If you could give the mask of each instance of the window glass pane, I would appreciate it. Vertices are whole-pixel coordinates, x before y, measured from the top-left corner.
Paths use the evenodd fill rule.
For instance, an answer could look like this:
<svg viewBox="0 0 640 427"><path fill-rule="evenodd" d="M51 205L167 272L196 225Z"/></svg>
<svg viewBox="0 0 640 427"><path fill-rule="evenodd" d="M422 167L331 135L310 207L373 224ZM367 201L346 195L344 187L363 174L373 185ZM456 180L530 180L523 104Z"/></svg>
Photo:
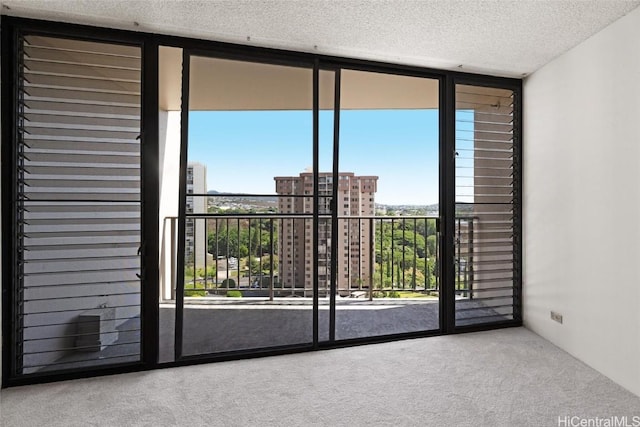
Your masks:
<svg viewBox="0 0 640 427"><path fill-rule="evenodd" d="M188 160L186 172L185 295L183 333L183 355L201 354L308 343L312 343L312 306L313 278L310 264L314 242L312 222L313 176L311 169L313 162L312 69L200 57L191 57L190 72Z"/></svg>
<svg viewBox="0 0 640 427"><path fill-rule="evenodd" d="M341 232L337 255L336 340L439 329L438 249L436 223L439 212L439 140L438 81L431 79L346 70L342 72L341 99L338 210L338 226Z"/></svg>

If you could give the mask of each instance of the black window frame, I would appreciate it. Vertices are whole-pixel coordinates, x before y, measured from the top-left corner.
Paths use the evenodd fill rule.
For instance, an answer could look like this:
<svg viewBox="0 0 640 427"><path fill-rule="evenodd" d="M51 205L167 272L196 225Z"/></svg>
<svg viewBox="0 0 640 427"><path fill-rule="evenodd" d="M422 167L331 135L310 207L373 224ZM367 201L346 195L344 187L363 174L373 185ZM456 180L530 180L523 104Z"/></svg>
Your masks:
<svg viewBox="0 0 640 427"><path fill-rule="evenodd" d="M1 36L2 98L1 102L2 146L2 271L2 387L112 374L216 361L339 347L409 338L522 326L522 80L423 67L243 45L190 38L7 16L1 16ZM342 341L318 344L310 348L288 348L191 359L167 363L157 363L159 332L159 281L159 237L157 228L159 219L158 132L158 51L160 46L176 47L192 53L200 51L231 59L246 59L256 62L314 65L314 70L356 70L436 79L439 83L440 132L439 139L441 268L442 292L440 303L440 330ZM141 156L143 205L142 222L143 258L142 307L142 361L132 364L86 368L54 373L16 375L12 372L14 300L12 295L17 247L12 238L15 232L16 149L17 76L16 61L18 36L23 33L90 41L139 45L142 50L142 102L141 123L143 144ZM515 222L517 238L514 253L516 265L514 320L470 326L455 326L454 259L455 172L452 166L455 152L455 84L477 85L513 90L515 99L514 144L517 160ZM314 118L318 108L314 99ZM315 324L314 335L319 330Z"/></svg>

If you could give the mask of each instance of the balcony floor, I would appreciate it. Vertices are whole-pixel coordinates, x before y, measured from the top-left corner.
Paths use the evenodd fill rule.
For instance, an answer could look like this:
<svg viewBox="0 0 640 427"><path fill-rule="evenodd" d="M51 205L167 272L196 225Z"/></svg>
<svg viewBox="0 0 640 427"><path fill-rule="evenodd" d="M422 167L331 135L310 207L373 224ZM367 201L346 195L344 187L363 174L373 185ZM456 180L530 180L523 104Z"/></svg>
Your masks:
<svg viewBox="0 0 640 427"><path fill-rule="evenodd" d="M291 345L308 344L312 343L312 298L281 297L271 301L265 298L244 298L204 297L206 298L185 298L183 334L183 356L196 355ZM342 298L336 297L336 340L372 337L422 331L436 331L439 327L439 304L436 298L383 298L370 300L363 298ZM97 366L118 362L134 362L139 360L140 319L136 316L119 326L120 333L116 342L99 352L70 352L57 360L53 365L42 368L41 371ZM164 363L174 361L175 304L173 300L160 304L160 331L159 362ZM492 316L490 320L506 320L510 317L500 316L477 300L457 299L457 306L466 308L475 307L472 311L463 310L456 313L458 324L467 324L474 321L470 316ZM321 342L329 340L329 298L319 298L319 338Z"/></svg>
<svg viewBox="0 0 640 427"><path fill-rule="evenodd" d="M185 302L183 334L183 355L192 355L278 346L310 343L312 339L312 298L278 298L273 301L257 298L187 298ZM341 340L439 329L439 305L437 299L386 299L336 298L336 339ZM160 362L173 361L173 342L175 311L173 303L161 304L160 328L161 332ZM329 338L329 300L321 297L319 311L319 339L326 342ZM458 313L459 321L464 322L465 318L473 314L495 315L494 311L481 307L478 311ZM466 306L479 304L472 301L464 300Z"/></svg>
<svg viewBox="0 0 640 427"><path fill-rule="evenodd" d="M308 298L279 298L272 302L261 299L244 298L234 299L203 299L187 299L184 310L183 355L190 355L286 345L307 344L312 342L312 300ZM336 311L336 339L344 339L437 329L439 320L437 299L417 301L349 299L338 299ZM172 360L175 310L173 304L161 304L161 361ZM326 342L329 338L329 312L328 299L322 299L319 311L319 339Z"/></svg>

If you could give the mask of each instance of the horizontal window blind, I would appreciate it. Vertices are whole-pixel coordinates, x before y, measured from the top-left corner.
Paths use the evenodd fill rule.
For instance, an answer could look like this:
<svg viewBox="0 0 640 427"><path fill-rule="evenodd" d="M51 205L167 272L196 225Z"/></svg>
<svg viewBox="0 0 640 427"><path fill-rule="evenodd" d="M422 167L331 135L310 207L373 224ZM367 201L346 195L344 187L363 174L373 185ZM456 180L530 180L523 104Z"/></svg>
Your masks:
<svg viewBox="0 0 640 427"><path fill-rule="evenodd" d="M518 193L519 159L514 131L515 115L514 92L509 89L458 84L456 88L455 147L455 199L456 203L455 238L456 325L467 325L512 320L519 310L517 261L519 236L518 215L519 197Z"/></svg>
<svg viewBox="0 0 640 427"><path fill-rule="evenodd" d="M20 43L17 168L17 230L18 254L15 321L16 350L15 373L24 374L140 360L140 286L141 264L139 249L141 245L140 128L141 53L139 47L38 36L24 36Z"/></svg>

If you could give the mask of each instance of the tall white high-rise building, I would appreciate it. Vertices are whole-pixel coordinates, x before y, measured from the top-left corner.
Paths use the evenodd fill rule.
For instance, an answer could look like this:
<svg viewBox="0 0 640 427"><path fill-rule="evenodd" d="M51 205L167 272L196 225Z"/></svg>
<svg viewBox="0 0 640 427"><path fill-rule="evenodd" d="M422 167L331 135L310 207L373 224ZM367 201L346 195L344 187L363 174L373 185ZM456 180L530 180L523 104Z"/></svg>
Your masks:
<svg viewBox="0 0 640 427"><path fill-rule="evenodd" d="M207 193L206 173L206 166L200 163L195 162L191 162L187 164L186 199L186 213L191 213L202 214L207 213L207 197L199 196L189 196L189 194L200 194L202 195ZM185 262L192 266L195 261L196 268L203 268L205 264L205 260L207 253L207 237L205 233L205 219L191 219L187 218L186 222L185 245Z"/></svg>

